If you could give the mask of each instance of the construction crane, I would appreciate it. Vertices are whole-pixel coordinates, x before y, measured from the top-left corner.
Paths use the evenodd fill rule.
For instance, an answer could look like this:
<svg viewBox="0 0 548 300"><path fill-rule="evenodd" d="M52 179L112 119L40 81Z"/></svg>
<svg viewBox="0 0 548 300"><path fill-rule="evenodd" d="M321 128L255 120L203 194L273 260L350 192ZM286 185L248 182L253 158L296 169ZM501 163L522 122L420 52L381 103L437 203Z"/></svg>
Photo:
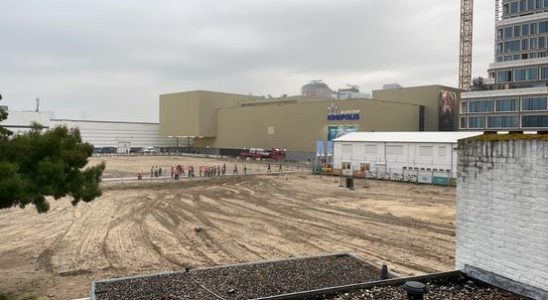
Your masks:
<svg viewBox="0 0 548 300"><path fill-rule="evenodd" d="M460 29L460 43L459 66L459 88L463 91L469 91L472 79L472 57L473 35L473 0L461 0Z"/></svg>
<svg viewBox="0 0 548 300"><path fill-rule="evenodd" d="M345 85L351 89L355 90L359 90L359 86L354 84L348 84L348 83Z"/></svg>

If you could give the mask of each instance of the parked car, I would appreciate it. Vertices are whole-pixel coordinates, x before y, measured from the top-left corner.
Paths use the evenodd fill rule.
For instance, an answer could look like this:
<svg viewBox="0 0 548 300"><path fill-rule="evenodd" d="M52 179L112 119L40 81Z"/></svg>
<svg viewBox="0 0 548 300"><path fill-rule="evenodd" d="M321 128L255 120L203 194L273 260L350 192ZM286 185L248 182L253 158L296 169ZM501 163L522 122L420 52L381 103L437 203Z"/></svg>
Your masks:
<svg viewBox="0 0 548 300"><path fill-rule="evenodd" d="M106 154L105 153L109 154L112 153L117 153L117 148L115 147L102 147L100 151L100 153Z"/></svg>
<svg viewBox="0 0 548 300"><path fill-rule="evenodd" d="M145 149L141 147L131 147L130 152L131 153L143 153Z"/></svg>
<svg viewBox="0 0 548 300"><path fill-rule="evenodd" d="M156 148L152 147L149 147L145 148L143 152L146 153L158 153L158 150Z"/></svg>

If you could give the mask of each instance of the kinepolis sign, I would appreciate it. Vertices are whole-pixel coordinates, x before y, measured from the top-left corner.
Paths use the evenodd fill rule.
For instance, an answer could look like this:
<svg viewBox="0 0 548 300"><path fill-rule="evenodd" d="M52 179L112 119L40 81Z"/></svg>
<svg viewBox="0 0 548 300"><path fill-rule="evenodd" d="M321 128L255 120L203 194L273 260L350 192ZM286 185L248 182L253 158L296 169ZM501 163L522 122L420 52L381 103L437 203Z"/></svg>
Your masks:
<svg viewBox="0 0 548 300"><path fill-rule="evenodd" d="M328 121L355 121L360 120L360 110L343 111L339 111L339 109L333 102L328 108L328 115L327 117Z"/></svg>

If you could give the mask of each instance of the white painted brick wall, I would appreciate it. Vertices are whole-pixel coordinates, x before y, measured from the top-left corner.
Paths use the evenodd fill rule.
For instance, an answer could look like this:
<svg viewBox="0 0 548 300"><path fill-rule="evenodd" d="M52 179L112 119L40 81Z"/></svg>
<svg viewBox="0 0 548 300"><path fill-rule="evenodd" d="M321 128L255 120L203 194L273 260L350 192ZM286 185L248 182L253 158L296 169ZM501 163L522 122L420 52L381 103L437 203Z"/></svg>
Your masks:
<svg viewBox="0 0 548 300"><path fill-rule="evenodd" d="M458 163L456 251L456 269L463 269L466 264L548 292L548 142L534 140L459 142Z"/></svg>

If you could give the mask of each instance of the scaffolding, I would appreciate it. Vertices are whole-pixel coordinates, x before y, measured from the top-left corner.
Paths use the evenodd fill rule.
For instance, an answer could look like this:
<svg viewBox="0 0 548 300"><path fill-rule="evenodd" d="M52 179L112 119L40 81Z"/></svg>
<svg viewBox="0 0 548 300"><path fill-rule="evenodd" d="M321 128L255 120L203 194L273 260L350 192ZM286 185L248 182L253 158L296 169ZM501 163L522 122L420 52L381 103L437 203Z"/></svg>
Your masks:
<svg viewBox="0 0 548 300"><path fill-rule="evenodd" d="M460 44L459 67L459 88L464 91L469 91L470 89L472 78L472 57L473 35L473 0L461 0L460 29Z"/></svg>

